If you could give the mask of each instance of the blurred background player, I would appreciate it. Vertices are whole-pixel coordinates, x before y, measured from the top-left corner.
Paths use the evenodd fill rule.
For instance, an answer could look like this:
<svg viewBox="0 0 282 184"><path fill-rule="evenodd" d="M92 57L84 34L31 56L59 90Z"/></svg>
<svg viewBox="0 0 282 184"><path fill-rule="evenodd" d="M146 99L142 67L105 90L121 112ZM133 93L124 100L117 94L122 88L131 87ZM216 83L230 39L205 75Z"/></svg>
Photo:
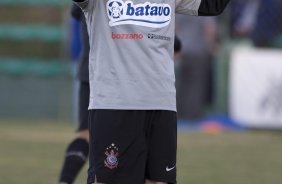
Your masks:
<svg viewBox="0 0 282 184"><path fill-rule="evenodd" d="M89 73L88 69L89 59L89 38L86 25L85 18L82 11L79 7L74 4L72 7L71 13L72 17L80 22L80 33L82 41L82 46L77 73L77 77L79 81L79 108L78 106L79 114L79 126L77 131L77 135L73 141L69 145L66 151L63 167L61 171L60 180L60 184L72 184L85 163L87 161L89 148L88 145L89 140L88 119L89 90ZM180 52L181 48L181 43L177 36L175 36L175 40L174 49L176 53Z"/></svg>
<svg viewBox="0 0 282 184"><path fill-rule="evenodd" d="M89 140L88 121L88 115L89 93L89 74L88 70L89 50L89 41L86 23L85 24L85 19L83 13L80 8L73 4L71 12L73 18L80 21L80 32L82 43L82 47L79 61L77 77L79 81L79 105L78 109L79 113L78 115L79 121L79 125L77 131L77 135L73 141L69 145L66 151L65 155L65 159L59 180L60 184L72 184L81 169L85 163L88 159L89 146L88 144Z"/></svg>
<svg viewBox="0 0 282 184"><path fill-rule="evenodd" d="M178 118L186 120L194 120L202 117L207 109L208 105L210 105L212 100L212 76L213 62L217 52L218 44L218 25L216 17L196 17L181 15L176 15L176 33L182 41L183 48L180 57L180 61L177 68L177 96Z"/></svg>

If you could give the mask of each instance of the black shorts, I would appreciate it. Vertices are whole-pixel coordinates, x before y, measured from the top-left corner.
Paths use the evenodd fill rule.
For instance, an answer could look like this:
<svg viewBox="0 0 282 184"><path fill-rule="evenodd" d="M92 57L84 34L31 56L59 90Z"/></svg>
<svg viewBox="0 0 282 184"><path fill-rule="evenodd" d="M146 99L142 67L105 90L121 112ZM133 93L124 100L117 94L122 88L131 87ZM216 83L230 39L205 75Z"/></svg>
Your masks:
<svg viewBox="0 0 282 184"><path fill-rule="evenodd" d="M89 82L80 82L79 87L79 102L78 106L79 110L78 119L79 117L79 123L77 131L89 130L88 129L88 118L89 112L88 108L89 104L89 99L90 91Z"/></svg>
<svg viewBox="0 0 282 184"><path fill-rule="evenodd" d="M98 183L115 184L144 184L145 179L149 179L153 181L167 182L172 184L176 183L176 161L177 133L176 112L169 111L151 110L90 110L89 118L90 142L90 164L88 172L88 184L94 183L95 179Z"/></svg>

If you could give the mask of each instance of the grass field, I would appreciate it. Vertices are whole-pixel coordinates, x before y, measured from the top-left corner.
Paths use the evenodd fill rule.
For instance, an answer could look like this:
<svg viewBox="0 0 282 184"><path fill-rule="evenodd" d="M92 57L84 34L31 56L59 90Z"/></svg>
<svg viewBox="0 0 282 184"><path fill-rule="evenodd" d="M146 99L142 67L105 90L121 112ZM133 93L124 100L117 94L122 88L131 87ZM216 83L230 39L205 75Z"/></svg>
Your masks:
<svg viewBox="0 0 282 184"><path fill-rule="evenodd" d="M178 184L282 184L282 132L258 132L224 133L216 135L183 132L179 133L178 158ZM0 121L0 184L56 184L62 161L64 151L69 141L73 135L74 126L71 124L56 122L43 122L37 123L9 121ZM85 184L86 168L85 168L75 184Z"/></svg>

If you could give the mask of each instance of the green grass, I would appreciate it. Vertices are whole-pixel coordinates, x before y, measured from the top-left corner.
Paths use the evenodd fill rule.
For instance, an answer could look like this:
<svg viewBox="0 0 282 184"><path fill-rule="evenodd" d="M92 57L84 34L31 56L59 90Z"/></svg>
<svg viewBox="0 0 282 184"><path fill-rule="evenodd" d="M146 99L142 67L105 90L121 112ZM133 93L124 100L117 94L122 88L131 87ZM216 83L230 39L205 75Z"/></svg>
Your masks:
<svg viewBox="0 0 282 184"><path fill-rule="evenodd" d="M242 132L240 133L224 133L216 135L203 134L199 133L179 133L178 158L178 184L282 184L282 132ZM74 135L74 126L70 124L58 122L43 122L37 123L9 121L0 121L0 183L7 184L56 184L63 157L64 151L68 143ZM84 184L86 175L86 167L85 167L76 184Z"/></svg>

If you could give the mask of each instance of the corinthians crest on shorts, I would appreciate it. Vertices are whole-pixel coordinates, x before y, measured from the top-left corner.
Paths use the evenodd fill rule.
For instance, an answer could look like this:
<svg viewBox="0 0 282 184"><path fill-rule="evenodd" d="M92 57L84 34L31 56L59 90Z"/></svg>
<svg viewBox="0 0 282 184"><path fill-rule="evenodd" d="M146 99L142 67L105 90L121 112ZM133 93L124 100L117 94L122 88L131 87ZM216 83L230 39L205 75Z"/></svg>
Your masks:
<svg viewBox="0 0 282 184"><path fill-rule="evenodd" d="M110 168L108 169L113 169L118 167L118 156L119 154L118 149L113 142L109 147L107 147L105 152L106 158L104 161L105 167Z"/></svg>

